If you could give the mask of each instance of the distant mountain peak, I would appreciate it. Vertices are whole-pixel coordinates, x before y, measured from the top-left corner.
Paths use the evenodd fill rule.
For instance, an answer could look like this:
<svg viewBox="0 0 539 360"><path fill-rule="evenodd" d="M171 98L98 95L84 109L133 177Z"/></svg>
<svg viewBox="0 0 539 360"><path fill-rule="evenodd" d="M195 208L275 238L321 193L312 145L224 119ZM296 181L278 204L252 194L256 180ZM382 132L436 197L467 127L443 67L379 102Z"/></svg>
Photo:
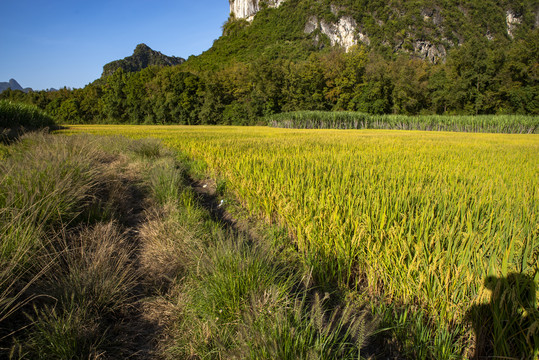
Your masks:
<svg viewBox="0 0 539 360"><path fill-rule="evenodd" d="M8 83L9 83L11 89L14 90L23 90L22 86L14 79L12 79L14 78L10 79Z"/></svg>
<svg viewBox="0 0 539 360"><path fill-rule="evenodd" d="M27 93L33 89L29 88L23 88L15 79L11 78L8 82L0 82L0 93L8 89L15 90L19 90Z"/></svg>
<svg viewBox="0 0 539 360"><path fill-rule="evenodd" d="M137 45L132 55L120 60L113 61L107 64L103 67L103 71L102 78L113 74L118 68L122 68L125 72L136 72L153 65L162 66L172 66L181 64L186 60L182 58L173 56L167 56L158 51L152 49L143 43Z"/></svg>

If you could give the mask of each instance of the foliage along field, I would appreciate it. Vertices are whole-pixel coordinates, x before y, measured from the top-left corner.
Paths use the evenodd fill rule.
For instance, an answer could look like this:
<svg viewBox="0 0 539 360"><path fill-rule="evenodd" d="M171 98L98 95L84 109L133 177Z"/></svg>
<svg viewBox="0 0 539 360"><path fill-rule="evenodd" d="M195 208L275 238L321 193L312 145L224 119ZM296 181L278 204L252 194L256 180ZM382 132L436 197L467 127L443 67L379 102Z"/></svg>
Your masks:
<svg viewBox="0 0 539 360"><path fill-rule="evenodd" d="M447 131L525 134L539 134L539 116L513 115L495 115L463 116L431 115L413 116L389 114L385 115L374 115L358 112L296 111L298 112L281 113L267 116L263 120L270 126L274 127L304 129L377 129Z"/></svg>
<svg viewBox="0 0 539 360"><path fill-rule="evenodd" d="M317 277L353 288L360 284L385 301L419 307L436 319L434 327L451 331L464 323L472 307L492 300L486 285L490 277L509 278L513 272L534 280L535 294L527 309L535 314L539 280L539 135L514 135L372 130L355 131L271 129L262 127L106 126L75 126L69 131L160 138L168 145L206 162L214 173L228 180L228 185L251 211L273 221L285 222L305 259L312 264ZM434 339L442 353L455 344L455 339ZM538 349L530 335L521 346ZM494 336L507 336L506 329L500 329Z"/></svg>
<svg viewBox="0 0 539 360"><path fill-rule="evenodd" d="M55 127L55 122L53 118L36 106L22 103L13 103L9 101L2 100L0 103L0 129L20 128L21 127L36 129L48 127Z"/></svg>

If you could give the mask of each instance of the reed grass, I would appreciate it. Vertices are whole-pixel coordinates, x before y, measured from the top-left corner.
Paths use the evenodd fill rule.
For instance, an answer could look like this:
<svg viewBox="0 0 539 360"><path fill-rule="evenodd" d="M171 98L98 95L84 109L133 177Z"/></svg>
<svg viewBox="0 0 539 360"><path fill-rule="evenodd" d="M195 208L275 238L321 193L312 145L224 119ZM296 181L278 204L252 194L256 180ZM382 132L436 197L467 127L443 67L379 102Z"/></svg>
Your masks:
<svg viewBox="0 0 539 360"><path fill-rule="evenodd" d="M0 103L0 129L26 128L27 129L39 129L47 127L54 128L56 124L53 118L35 106L21 103L15 103L3 100Z"/></svg>
<svg viewBox="0 0 539 360"><path fill-rule="evenodd" d="M396 115L374 115L356 112L298 111L300 112L281 113L268 116L263 119L269 126L283 128L312 129L387 129L441 131L472 132L501 133L534 134L539 133L539 117L522 115L479 115L475 116L467 115L422 115L418 116Z"/></svg>

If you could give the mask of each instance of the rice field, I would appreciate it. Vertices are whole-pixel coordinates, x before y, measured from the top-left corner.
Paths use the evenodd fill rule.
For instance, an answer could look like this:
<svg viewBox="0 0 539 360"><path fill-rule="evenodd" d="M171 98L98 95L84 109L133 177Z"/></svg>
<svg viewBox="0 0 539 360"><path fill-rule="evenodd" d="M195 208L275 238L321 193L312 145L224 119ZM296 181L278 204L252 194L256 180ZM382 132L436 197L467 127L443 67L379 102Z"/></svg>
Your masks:
<svg viewBox="0 0 539 360"><path fill-rule="evenodd" d="M487 286L487 279L511 277L515 272L533 280L535 295L524 312L531 313L535 325L520 328L532 341L520 346L538 349L532 326L539 326L536 310L539 290L539 135L522 135L376 130L298 130L255 127L117 126L74 126L67 131L159 138L167 145L205 162L213 175L226 179L227 185L253 214L285 224L307 262L312 265L315 276L324 281L334 281L349 289L368 289L369 294L388 303L404 304L424 311L437 320L436 329L451 332L455 325L464 323L471 308L491 301L495 294Z"/></svg>

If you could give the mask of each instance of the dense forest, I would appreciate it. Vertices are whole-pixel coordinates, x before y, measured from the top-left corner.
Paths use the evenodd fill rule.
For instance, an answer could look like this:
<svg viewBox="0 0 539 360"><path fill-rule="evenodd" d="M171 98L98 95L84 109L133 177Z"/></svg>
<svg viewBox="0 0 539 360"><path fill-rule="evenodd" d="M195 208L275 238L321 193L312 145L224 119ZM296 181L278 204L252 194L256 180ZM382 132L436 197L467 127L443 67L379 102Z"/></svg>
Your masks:
<svg viewBox="0 0 539 360"><path fill-rule="evenodd" d="M213 47L198 57L192 56L184 64L173 66L150 66L140 71L130 72L122 68L80 89L62 89L56 92L37 91L26 94L20 91L7 90L0 94L0 99L34 104L64 123L247 124L257 123L262 116L298 110L357 111L375 114L539 114L539 31L537 27L537 11L533 1L460 1L436 1L392 2L342 0L330 1L289 0L278 8L267 8L259 12L251 23L233 16L223 25L223 36L214 42ZM306 33L305 25L312 16L333 21L344 13L353 17L369 37L369 44L361 43L348 49L330 45L327 37L319 31ZM446 55L434 62L413 51L417 39L442 46ZM505 8L520 16L518 24L509 32Z"/></svg>

